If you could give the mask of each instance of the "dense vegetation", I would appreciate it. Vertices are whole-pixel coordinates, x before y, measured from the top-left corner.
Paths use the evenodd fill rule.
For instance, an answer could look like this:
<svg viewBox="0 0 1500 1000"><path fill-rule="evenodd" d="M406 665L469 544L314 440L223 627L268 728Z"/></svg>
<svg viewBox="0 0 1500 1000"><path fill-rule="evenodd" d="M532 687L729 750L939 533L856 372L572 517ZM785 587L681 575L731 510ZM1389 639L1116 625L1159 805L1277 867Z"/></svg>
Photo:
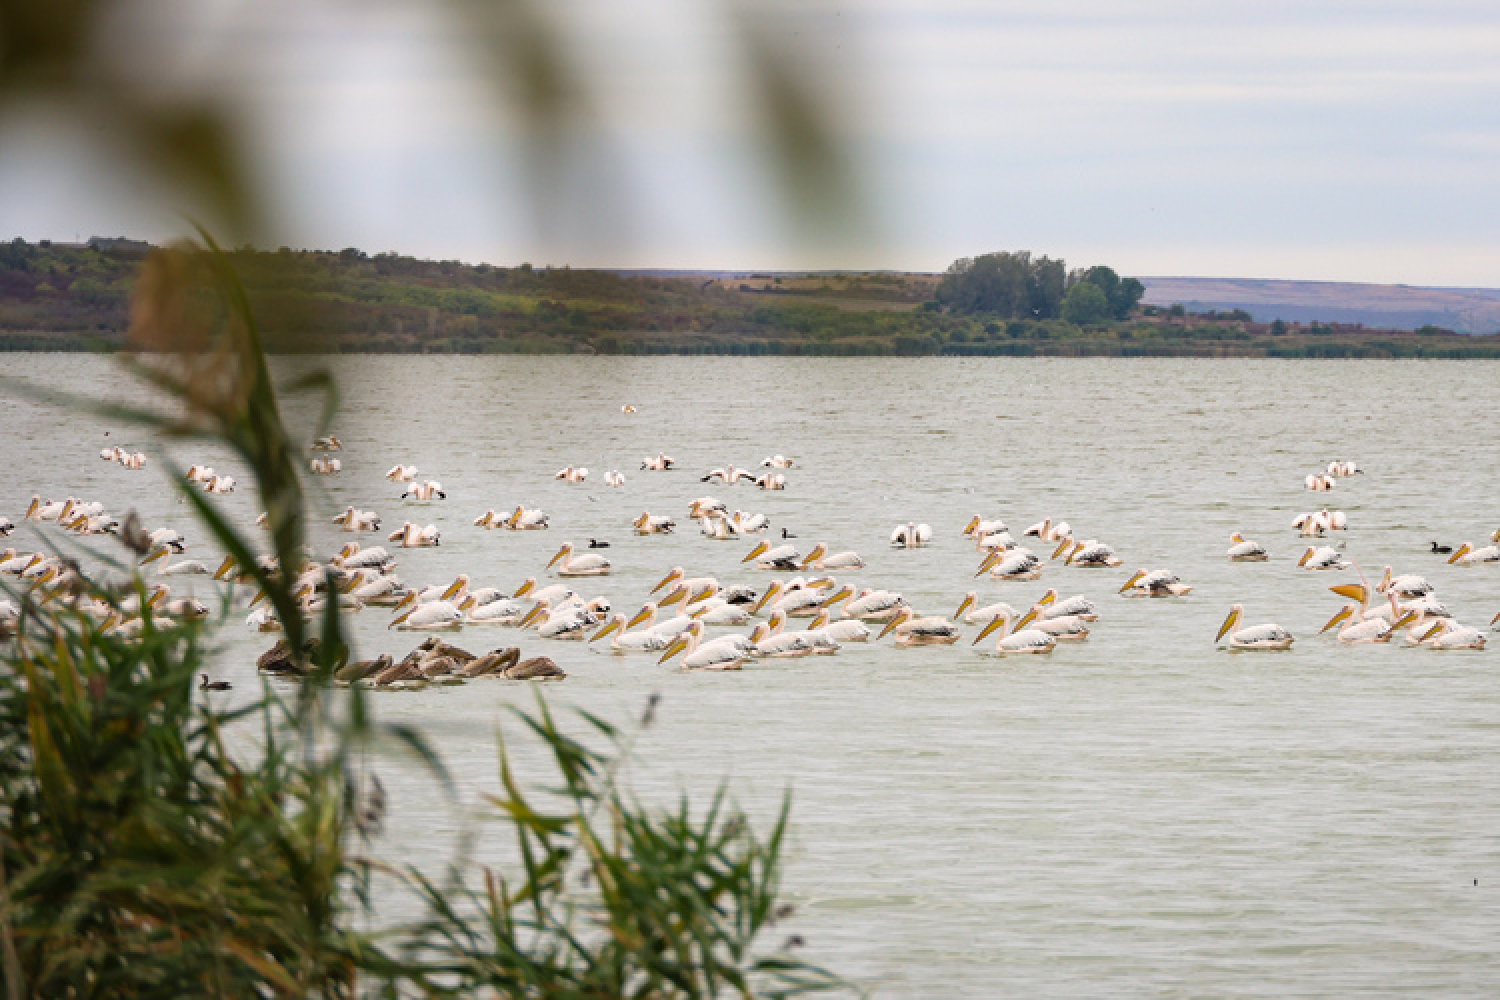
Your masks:
<svg viewBox="0 0 1500 1000"><path fill-rule="evenodd" d="M245 247L227 255L243 279L271 351L462 353L656 353L866 355L1013 355L1324 357L1500 357L1500 336L1463 336L1430 326L1414 332L1368 329L1356 324L1257 323L1244 312L1198 313L1140 305L1141 283L1102 265L1069 271L1063 261L1024 253L997 253L959 260L942 275L863 273L687 277L522 266L507 268L361 252L261 251ZM128 301L148 245L129 240L94 240L85 246L14 242L0 245L0 350L112 350L121 347L130 319Z"/></svg>

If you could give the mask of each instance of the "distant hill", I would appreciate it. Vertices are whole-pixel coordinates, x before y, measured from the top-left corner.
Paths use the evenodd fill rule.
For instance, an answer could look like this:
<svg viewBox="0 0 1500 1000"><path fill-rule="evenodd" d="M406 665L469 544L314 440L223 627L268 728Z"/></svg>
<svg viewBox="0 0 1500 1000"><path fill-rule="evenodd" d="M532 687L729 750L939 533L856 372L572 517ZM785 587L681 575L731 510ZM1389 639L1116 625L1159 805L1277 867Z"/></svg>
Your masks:
<svg viewBox="0 0 1500 1000"><path fill-rule="evenodd" d="M1367 327L1410 330L1430 325L1468 334L1488 334L1500 331L1500 289L1445 288L1333 282L1183 277L1140 277L1146 288L1144 303L1165 306L1179 303L1193 312L1245 310L1259 322L1275 321L1361 324Z"/></svg>

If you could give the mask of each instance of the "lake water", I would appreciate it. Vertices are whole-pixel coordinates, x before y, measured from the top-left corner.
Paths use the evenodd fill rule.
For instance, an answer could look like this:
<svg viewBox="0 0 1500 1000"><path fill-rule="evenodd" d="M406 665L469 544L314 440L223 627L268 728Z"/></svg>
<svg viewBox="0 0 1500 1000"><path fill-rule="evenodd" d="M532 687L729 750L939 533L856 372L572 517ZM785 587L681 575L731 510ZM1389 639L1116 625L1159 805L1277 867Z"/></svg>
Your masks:
<svg viewBox="0 0 1500 1000"><path fill-rule="evenodd" d="M320 551L349 539L326 524L347 503L442 529L441 547L399 551L400 576L419 586L470 573L476 586L514 587L542 570L561 542L609 539L614 575L574 585L632 612L669 567L764 586L772 577L739 564L750 544L705 540L684 517L691 498L710 494L792 530L804 551L821 539L870 563L848 581L898 590L925 613L952 614L966 590L1021 605L1053 586L1101 606L1093 637L1046 657L984 658L968 646L903 650L881 643L724 674L691 673L577 644L523 639L525 653L552 655L571 675L544 697L628 722L652 691L664 696L656 725L641 735L631 780L645 799L705 794L722 778L756 816L771 816L787 787L794 793L792 847L784 881L808 955L885 996L1493 996L1500 970L1500 712L1494 654L1343 646L1317 631L1342 603L1326 589L1357 574L1298 571L1294 515L1326 505L1348 512L1347 555L1376 578L1385 564L1428 576L1460 621L1485 628L1500 607L1500 566L1460 569L1429 553L1429 541L1484 543L1500 524L1500 437L1492 431L1500 372L1492 363L1010 359L797 359L348 357L330 360L343 386L341 476L314 481ZM19 522L31 495L79 495L201 537L155 467L135 474L96 457L108 443L140 444L127 429L6 396L0 397L0 511ZM496 786L494 736L508 705L533 703L535 685L492 682L371 696L381 718L421 725L459 779L464 804ZM1116 547L1127 563L1109 571L1048 565L1038 582L974 581L977 556L960 531L972 514L1004 518L1014 533L1049 516ZM380 849L393 860L441 863L468 822L417 765L393 752L379 761L393 810ZM120 393L118 369L100 357L4 355L5 372L86 394ZM1230 654L1214 648L1214 633L1233 602L1297 634L1287 654ZM785 493L697 481L712 466L753 465L775 451L795 458ZM249 698L255 691L254 655L270 643L234 618L224 635L218 670ZM1128 600L1114 593L1134 568L1165 566L1196 587L1181 600ZM387 631L388 613L372 608L350 619L362 653L404 653L423 636ZM482 511L521 503L553 515L548 532L483 531L470 523ZM382 473L401 461L442 482L447 501L405 505ZM1368 470L1325 495L1305 492L1301 479L1340 456ZM1231 564L1223 557L1235 529L1271 548L1268 564ZM912 552L888 547L894 524L930 522L935 544ZM466 628L453 641L479 651L522 639L515 630ZM636 537L628 526L643 510L678 517L677 535ZM242 475L231 460L195 444L173 445L176 459ZM245 490L217 501L247 522L260 508ZM288 419L310 435L315 401L292 399ZM493 832L475 842L476 861L504 858L503 839ZM679 471L639 472L643 455L670 453ZM584 485L551 478L568 463L592 470ZM607 468L623 470L626 486L603 486ZM200 540L189 555L218 559Z"/></svg>

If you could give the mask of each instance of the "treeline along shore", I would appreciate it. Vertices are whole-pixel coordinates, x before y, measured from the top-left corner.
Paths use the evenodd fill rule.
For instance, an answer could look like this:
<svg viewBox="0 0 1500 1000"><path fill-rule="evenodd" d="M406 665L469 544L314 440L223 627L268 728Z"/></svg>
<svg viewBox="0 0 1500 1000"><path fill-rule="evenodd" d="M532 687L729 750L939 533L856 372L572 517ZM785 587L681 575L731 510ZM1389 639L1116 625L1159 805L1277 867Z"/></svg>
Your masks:
<svg viewBox="0 0 1500 1000"><path fill-rule="evenodd" d="M1412 331L1368 328L1359 324L1257 322L1245 311L1209 312L1140 304L1141 284L1102 265L1069 270L1062 261L1018 251L957 260L943 274L826 272L799 274L649 274L550 267L473 265L359 251L259 250L244 246L227 254L249 291L253 309L272 351L343 353L525 353L899 356L1036 356L1360 358L1500 358L1500 334L1475 336L1431 326ZM0 244L0 350L109 352L124 347L131 322L131 298L142 262L156 248L130 239L94 239L81 245L15 240Z"/></svg>

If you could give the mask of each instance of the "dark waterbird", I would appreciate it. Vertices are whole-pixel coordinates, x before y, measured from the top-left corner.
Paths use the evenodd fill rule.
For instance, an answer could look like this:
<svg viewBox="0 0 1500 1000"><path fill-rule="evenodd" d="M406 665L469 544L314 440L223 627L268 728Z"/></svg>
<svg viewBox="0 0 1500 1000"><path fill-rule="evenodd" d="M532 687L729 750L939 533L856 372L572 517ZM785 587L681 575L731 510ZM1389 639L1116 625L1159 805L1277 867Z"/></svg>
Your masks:
<svg viewBox="0 0 1500 1000"><path fill-rule="evenodd" d="M606 548L610 547L610 543L607 541L590 538L589 543L589 548Z"/></svg>
<svg viewBox="0 0 1500 1000"><path fill-rule="evenodd" d="M201 679L200 686L200 690L211 691L222 691L232 689L232 684L228 681L210 681L208 675L205 673L200 675Z"/></svg>
<svg viewBox="0 0 1500 1000"><path fill-rule="evenodd" d="M1436 541L1432 541L1431 546L1431 553L1446 554L1452 552L1452 546L1441 545Z"/></svg>

